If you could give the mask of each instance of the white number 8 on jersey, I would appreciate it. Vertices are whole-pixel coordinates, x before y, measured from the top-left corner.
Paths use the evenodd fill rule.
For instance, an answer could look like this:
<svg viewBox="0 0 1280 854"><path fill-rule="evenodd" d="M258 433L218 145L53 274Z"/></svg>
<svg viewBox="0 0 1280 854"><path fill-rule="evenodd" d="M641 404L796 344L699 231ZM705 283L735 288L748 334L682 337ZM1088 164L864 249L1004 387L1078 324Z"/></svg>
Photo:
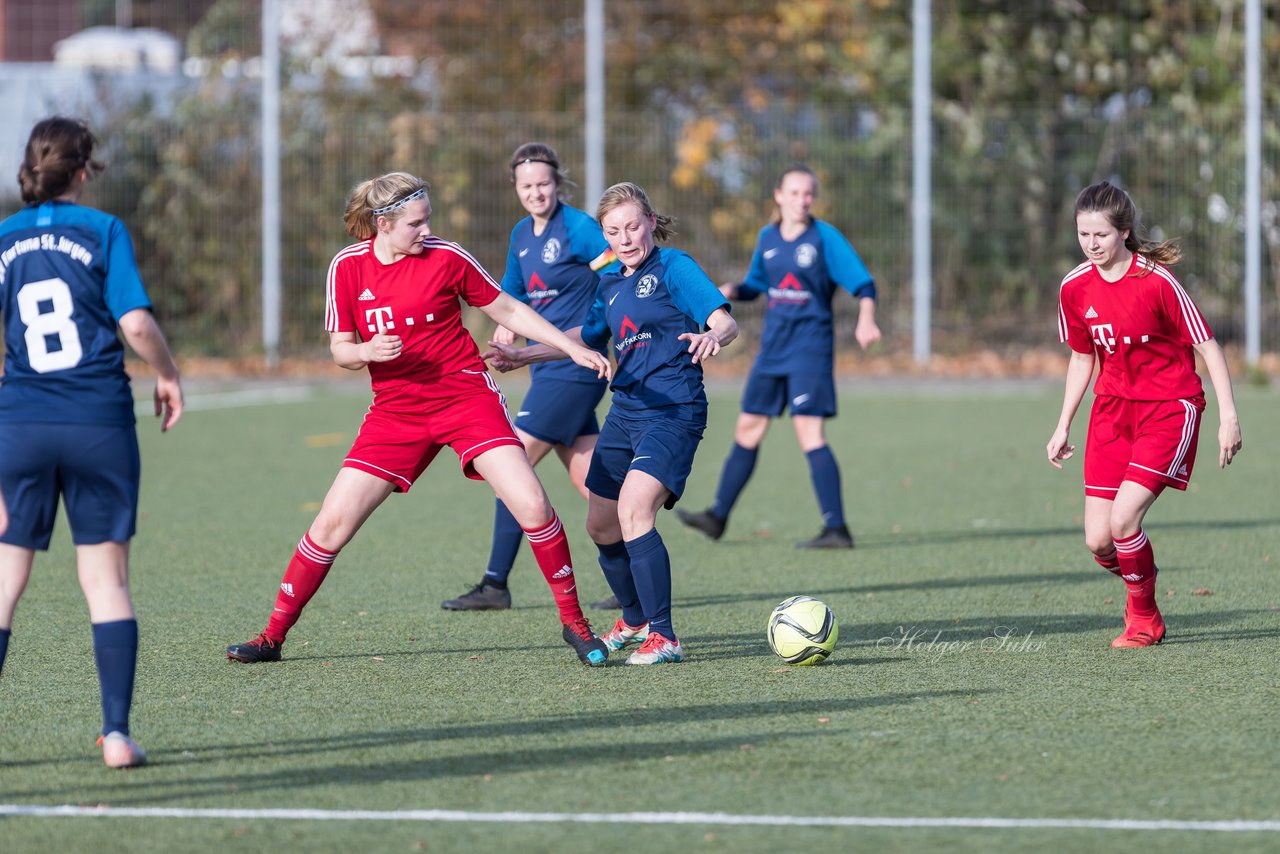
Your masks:
<svg viewBox="0 0 1280 854"><path fill-rule="evenodd" d="M54 278L28 283L15 294L20 318L26 326L25 339L31 369L43 374L70 368L79 363L83 354L78 328L71 318L74 307L70 289L63 279ZM55 351L49 351L49 336L56 336L62 349ZM51 304L51 310L41 311L41 303Z"/></svg>

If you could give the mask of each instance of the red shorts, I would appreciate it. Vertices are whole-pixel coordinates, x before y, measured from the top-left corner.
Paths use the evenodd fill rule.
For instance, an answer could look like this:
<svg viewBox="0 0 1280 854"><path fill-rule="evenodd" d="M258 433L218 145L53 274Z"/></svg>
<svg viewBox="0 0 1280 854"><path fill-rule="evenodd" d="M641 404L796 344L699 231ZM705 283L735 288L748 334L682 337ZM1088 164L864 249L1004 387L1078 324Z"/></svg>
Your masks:
<svg viewBox="0 0 1280 854"><path fill-rule="evenodd" d="M378 391L343 465L366 472L393 484L397 492L406 492L445 445L451 447L459 456L464 474L471 479L483 479L475 470L473 460L484 452L503 445L524 446L515 433L503 396L487 371L464 371L425 383L406 384Z"/></svg>
<svg viewBox="0 0 1280 854"><path fill-rule="evenodd" d="M1158 495L1166 486L1185 491L1195 463L1200 423L1205 404L1204 397L1163 401L1134 401L1111 396L1099 396L1094 401L1090 418L1084 461L1085 495L1113 500L1121 483L1126 480L1140 484Z"/></svg>

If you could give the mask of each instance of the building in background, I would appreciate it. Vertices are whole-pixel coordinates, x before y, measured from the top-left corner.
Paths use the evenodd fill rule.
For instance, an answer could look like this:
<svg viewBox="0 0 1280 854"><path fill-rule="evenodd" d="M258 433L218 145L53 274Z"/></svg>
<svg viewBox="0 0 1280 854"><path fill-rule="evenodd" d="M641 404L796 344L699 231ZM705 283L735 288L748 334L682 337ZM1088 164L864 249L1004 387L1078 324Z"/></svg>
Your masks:
<svg viewBox="0 0 1280 854"><path fill-rule="evenodd" d="M60 40L78 31L83 25L81 14L83 3L78 0L0 0L0 62L50 62L53 58L54 45Z"/></svg>

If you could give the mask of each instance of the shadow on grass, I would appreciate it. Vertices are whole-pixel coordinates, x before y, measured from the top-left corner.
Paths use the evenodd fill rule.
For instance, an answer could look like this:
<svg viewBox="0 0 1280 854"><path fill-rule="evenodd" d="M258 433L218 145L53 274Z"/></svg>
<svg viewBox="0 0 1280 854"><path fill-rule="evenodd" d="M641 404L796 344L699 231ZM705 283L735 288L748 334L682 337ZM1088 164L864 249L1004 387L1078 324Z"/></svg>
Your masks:
<svg viewBox="0 0 1280 854"><path fill-rule="evenodd" d="M1083 540L1083 525L1061 527L1025 528L978 527L962 530L864 534L854 530L856 545L855 551L904 547L942 545L971 542L1064 537L1075 537ZM1280 526L1280 518L1265 519L1240 519L1152 522L1144 522L1144 529L1150 532L1170 529L1219 531L1274 527ZM766 544L790 545L790 541L774 532L767 537L750 535L728 536L718 543L733 548L757 548ZM823 554L842 555L850 552L840 550L831 552L809 551L811 555ZM685 529L691 536L702 537L701 533ZM797 540L802 539L805 532L796 531Z"/></svg>
<svg viewBox="0 0 1280 854"><path fill-rule="evenodd" d="M861 594L971 587L1073 583L1090 582L1099 580L1101 571L1091 572L1087 568L1079 571L1028 573L991 574L956 577L929 577L906 582L892 582L852 585L843 587L821 586L808 591L812 595L818 596L838 594ZM793 589L779 592L767 593L738 593L677 599L676 604L681 607L711 606L750 601L781 601L795 594Z"/></svg>
<svg viewBox="0 0 1280 854"><path fill-rule="evenodd" d="M745 744L827 736L830 731L777 730L680 739L681 727L712 723L774 719L810 720L816 715L873 710L955 698L969 699L990 690L939 690L852 697L678 706L664 709L659 716L649 707L477 724L448 724L432 727L286 739L262 737L263 730L254 730L240 743L188 746L182 749L150 751L151 769L129 774L127 779L78 787L74 793L83 803L149 804L270 792L268 804L247 796L244 806L283 806L285 800L298 798L305 787L449 779L518 773L558 766L590 767L618 762L621 757L634 761L740 752ZM68 794L65 787L0 793L0 802L63 800ZM416 748L420 751L412 758L393 761L371 761L368 750ZM256 770L263 763L279 763L319 755L326 761L318 766ZM197 765L255 763L250 766L200 776ZM5 762L7 768L61 765L67 760ZM553 746L512 749L512 743L527 744L530 740L553 741ZM181 780L164 773L165 764L183 765ZM660 730L654 738L634 741L627 737L656 728Z"/></svg>
<svg viewBox="0 0 1280 854"><path fill-rule="evenodd" d="M1096 633L1117 634L1123 627L1122 613L1117 605L1113 613L1007 614L957 619L868 623L849 621L840 627L839 649L859 649L859 657L848 664L894 663L906 660L905 656L889 654L945 650L966 642L973 648L1011 648L1023 643L1030 645L1064 635ZM1280 613L1261 609L1206 612L1167 616L1168 632L1165 644L1280 638ZM701 654L716 659L760 656L769 653L763 631L756 633L730 633L689 635L690 659ZM873 649L883 654L876 658L865 658L865 652ZM1241 623L1255 624L1241 629Z"/></svg>

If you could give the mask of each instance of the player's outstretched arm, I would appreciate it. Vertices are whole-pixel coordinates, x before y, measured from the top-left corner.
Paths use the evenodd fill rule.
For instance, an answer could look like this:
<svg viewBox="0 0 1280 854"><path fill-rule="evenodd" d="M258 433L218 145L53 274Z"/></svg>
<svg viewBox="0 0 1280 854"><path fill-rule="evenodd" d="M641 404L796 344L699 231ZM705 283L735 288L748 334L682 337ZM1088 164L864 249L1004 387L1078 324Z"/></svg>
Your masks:
<svg viewBox="0 0 1280 854"><path fill-rule="evenodd" d="M1220 450L1219 461L1220 469L1229 465L1242 448L1242 436L1235 404L1233 389L1230 373L1222 348L1214 338L1210 338L1194 347L1204 361L1214 388L1219 410L1219 423L1218 437Z"/></svg>
<svg viewBox="0 0 1280 854"><path fill-rule="evenodd" d="M179 370L165 338L149 308L138 308L124 314L119 321L119 326L127 343L158 374L153 396L155 416L162 417L161 425L162 433L177 424L183 412L183 396Z"/></svg>
<svg viewBox="0 0 1280 854"><path fill-rule="evenodd" d="M612 367L607 357L583 344L580 335L572 336L560 330L540 316L530 307L504 293L480 310L501 326L527 338L538 341L559 351L579 365L595 371L600 378L612 379ZM537 351L538 358L528 358L525 363L533 361L545 361L555 357L543 351Z"/></svg>

